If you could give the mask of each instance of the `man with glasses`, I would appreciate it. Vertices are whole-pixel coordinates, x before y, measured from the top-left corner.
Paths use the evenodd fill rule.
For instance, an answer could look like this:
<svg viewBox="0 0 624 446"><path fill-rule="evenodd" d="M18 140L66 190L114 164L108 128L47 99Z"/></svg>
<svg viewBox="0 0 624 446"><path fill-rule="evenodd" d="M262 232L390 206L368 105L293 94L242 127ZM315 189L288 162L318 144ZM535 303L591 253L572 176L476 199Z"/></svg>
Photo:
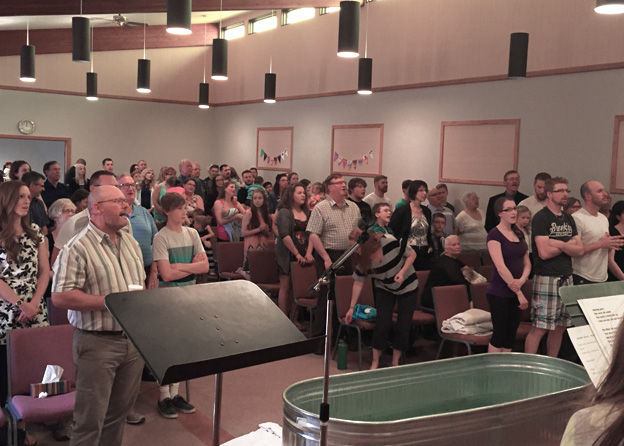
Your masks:
<svg viewBox="0 0 624 446"><path fill-rule="evenodd" d="M122 230L128 223L127 214L129 207L124 196L117 186L103 185L92 190L89 196L88 205L90 219L87 227L69 242L60 253L53 281L52 300L57 307L68 309L68 319L74 327L73 353L76 373L76 398L73 416L74 424L71 441L71 445L121 445L126 418L138 393L144 363L137 351L127 338L118 322L113 318L104 305L105 296L112 293L129 291L132 286L143 286L145 275L140 247L131 235Z"/></svg>
<svg viewBox="0 0 624 446"><path fill-rule="evenodd" d="M309 240L314 246L317 271L319 275L344 253L349 248L349 235L356 227L361 214L357 205L347 199L347 186L343 176L336 174L330 174L323 183L328 192L327 198L316 205L311 213L307 227L307 232L311 233ZM324 336L326 315L326 288L322 287L320 291L312 328L312 336ZM353 274L350 261L344 263L344 268L340 275L348 275Z"/></svg>
<svg viewBox="0 0 624 446"><path fill-rule="evenodd" d="M89 222L89 207L71 217L63 226L56 237L51 259L51 267L53 267L56 259L60 251L70 239L86 227ZM90 193L100 186L109 185L117 187L117 181L115 176L112 172L105 170L100 170L92 174L89 181L89 188ZM130 225L126 225L127 231L131 232Z"/></svg>
<svg viewBox="0 0 624 446"><path fill-rule="evenodd" d="M505 192L493 196L489 198L486 214L485 228L488 232L493 228L498 225L499 221L494 211L494 203L501 197L505 197L513 201L517 204L529 197L519 191L520 177L516 170L509 170L504 174Z"/></svg>
<svg viewBox="0 0 624 446"><path fill-rule="evenodd" d="M32 171L24 173L22 180L29 188L31 200L29 210L29 215L31 223L35 223L41 228L44 235L47 234L47 226L50 222L45 205L41 198L41 194L44 189L44 184L45 178L42 174Z"/></svg>
<svg viewBox="0 0 624 446"><path fill-rule="evenodd" d="M532 227L534 264L533 295L531 313L532 327L525 341L525 353L536 353L543 336L548 332L547 345L547 356L558 357L564 331L570 323L570 317L559 294L559 287L572 285L572 257L583 255L583 245L578 235L576 224L572 216L562 211L562 207L566 204L569 191L567 178L555 177L546 181L545 188L548 201L546 206L533 216Z"/></svg>
<svg viewBox="0 0 624 446"><path fill-rule="evenodd" d="M610 250L619 250L624 244L623 236L609 236L609 221L600 211L601 207L605 206L609 199L608 194L603 185L597 181L588 181L581 186L580 193L585 203L583 207L572 215L576 225L583 248L583 254L572 259L573 275L574 284L588 284L606 282L608 275L608 259Z"/></svg>

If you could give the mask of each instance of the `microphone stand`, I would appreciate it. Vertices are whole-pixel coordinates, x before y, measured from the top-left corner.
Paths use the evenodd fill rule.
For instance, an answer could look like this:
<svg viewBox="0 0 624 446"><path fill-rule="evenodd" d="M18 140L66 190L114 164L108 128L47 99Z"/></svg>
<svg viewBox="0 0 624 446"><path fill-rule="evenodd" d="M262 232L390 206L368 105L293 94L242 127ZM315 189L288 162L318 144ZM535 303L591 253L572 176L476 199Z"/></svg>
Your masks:
<svg viewBox="0 0 624 446"><path fill-rule="evenodd" d="M327 435L328 423L330 415L330 407L328 401L329 375L329 362L330 358L329 353L330 348L329 329L331 323L332 311L331 303L335 300L336 295L335 282L337 272L351 255L356 251L369 239L370 235L365 229L358 237L355 243L341 255L342 256L326 269L318 280L313 285L309 287L309 291L313 290L318 292L323 284L328 286L327 295L325 332L324 366L323 379L323 399L320 405L319 416L321 423L320 442L320 446L326 446L327 442Z"/></svg>

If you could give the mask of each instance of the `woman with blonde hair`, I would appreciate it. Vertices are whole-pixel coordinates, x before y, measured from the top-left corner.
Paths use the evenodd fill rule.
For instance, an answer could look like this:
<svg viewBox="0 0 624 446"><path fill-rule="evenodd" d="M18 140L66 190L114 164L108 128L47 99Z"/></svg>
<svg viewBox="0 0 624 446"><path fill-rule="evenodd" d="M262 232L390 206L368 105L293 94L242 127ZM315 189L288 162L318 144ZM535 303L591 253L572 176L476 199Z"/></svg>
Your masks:
<svg viewBox="0 0 624 446"><path fill-rule="evenodd" d="M138 191L138 195L140 199L140 205L146 209L151 210L153 206L152 201L152 195L154 187L155 178L154 177L154 170L151 168L147 168L142 171L140 176L139 183L137 186Z"/></svg>
<svg viewBox="0 0 624 446"><path fill-rule="evenodd" d="M86 174L86 166L80 162L75 165L75 175L69 179L68 186L72 195L76 190L80 189L89 190L89 181Z"/></svg>

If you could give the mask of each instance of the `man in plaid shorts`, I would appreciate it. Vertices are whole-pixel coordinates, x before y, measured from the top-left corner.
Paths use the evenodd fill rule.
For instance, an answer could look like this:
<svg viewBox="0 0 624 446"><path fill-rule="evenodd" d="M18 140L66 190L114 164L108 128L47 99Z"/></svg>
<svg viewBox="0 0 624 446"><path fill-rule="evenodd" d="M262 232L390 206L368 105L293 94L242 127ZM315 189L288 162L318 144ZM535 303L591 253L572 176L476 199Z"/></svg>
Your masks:
<svg viewBox="0 0 624 446"><path fill-rule="evenodd" d="M566 204L569 191L567 178L555 177L546 181L545 188L548 200L546 207L535 214L532 224L534 262L533 295L531 317L533 325L525 341L525 353L536 353L543 336L550 331L547 340L547 356L557 357L560 349L563 334L570 321L570 317L559 294L559 287L572 285L572 257L583 255L583 246L577 232L576 224L572 216L562 211L562 207Z"/></svg>

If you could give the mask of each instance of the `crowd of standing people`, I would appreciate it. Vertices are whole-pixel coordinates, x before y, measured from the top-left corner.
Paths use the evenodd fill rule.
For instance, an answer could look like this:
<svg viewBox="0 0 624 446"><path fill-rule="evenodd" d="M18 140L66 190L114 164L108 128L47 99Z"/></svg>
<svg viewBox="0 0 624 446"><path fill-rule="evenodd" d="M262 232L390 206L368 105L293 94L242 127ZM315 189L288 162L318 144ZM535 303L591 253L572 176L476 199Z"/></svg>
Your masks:
<svg viewBox="0 0 624 446"><path fill-rule="evenodd" d="M373 339L373 368L378 368L381 354L388 345L393 347L392 365L397 365L402 353L409 348L409 330L418 287L424 287L422 310L434 311L430 290L433 286L468 283L460 255L463 250L488 251L495 267L487 291L494 331L488 352L512 351L521 310L531 305L533 326L526 340L525 351L536 353L542 337L547 336L547 355L557 356L569 317L558 293L561 286L624 279L624 202L610 203L610 197L601 182L588 181L579 189L582 202L569 196L568 180L541 172L534 177L534 196L519 193L520 175L514 170L504 175L505 191L490 198L485 212L479 208L480 196L467 190L460 199L465 208L458 213L448 199L448 187L442 183L430 188L422 179L402 181L402 198L395 204L387 196L389 178L380 174L373 179L374 191L366 195L367 182L361 177L346 182L340 174L331 174L321 183L299 178L297 172L278 174L273 184L262 179L255 167L242 171L241 177L227 164L208 166L208 176L202 180L200 164L183 158L178 165L152 169L141 159L126 172L115 175L113 159L105 158L100 169L88 177L85 159L78 159L61 181L61 165L56 161L45 162L42 173L34 172L26 161L13 161L0 188L0 360L5 361L7 331L48 324L46 296L54 306L68 311L68 320L75 328L74 347L77 393L72 444L120 444L125 422L139 424L145 419L132 411L143 366L141 358L103 304L106 294L134 289L193 285L211 269L213 244L244 240L245 260L239 271L244 276L249 274L248 251L274 249L280 280L278 306L295 321L290 275L292 262L316 268L319 275L345 252L361 230L370 232L370 239L361 248L354 263L347 263L339 274L354 275L352 298L345 320L350 323L366 277L373 279L378 319ZM157 409L165 419L196 411L178 392L178 383L161 387ZM325 292L321 290L313 319L312 336L325 334ZM431 270L428 283L419 285L416 271ZM532 296L525 296L521 289L530 276L533 280ZM6 387L0 387L0 401L6 401Z"/></svg>

